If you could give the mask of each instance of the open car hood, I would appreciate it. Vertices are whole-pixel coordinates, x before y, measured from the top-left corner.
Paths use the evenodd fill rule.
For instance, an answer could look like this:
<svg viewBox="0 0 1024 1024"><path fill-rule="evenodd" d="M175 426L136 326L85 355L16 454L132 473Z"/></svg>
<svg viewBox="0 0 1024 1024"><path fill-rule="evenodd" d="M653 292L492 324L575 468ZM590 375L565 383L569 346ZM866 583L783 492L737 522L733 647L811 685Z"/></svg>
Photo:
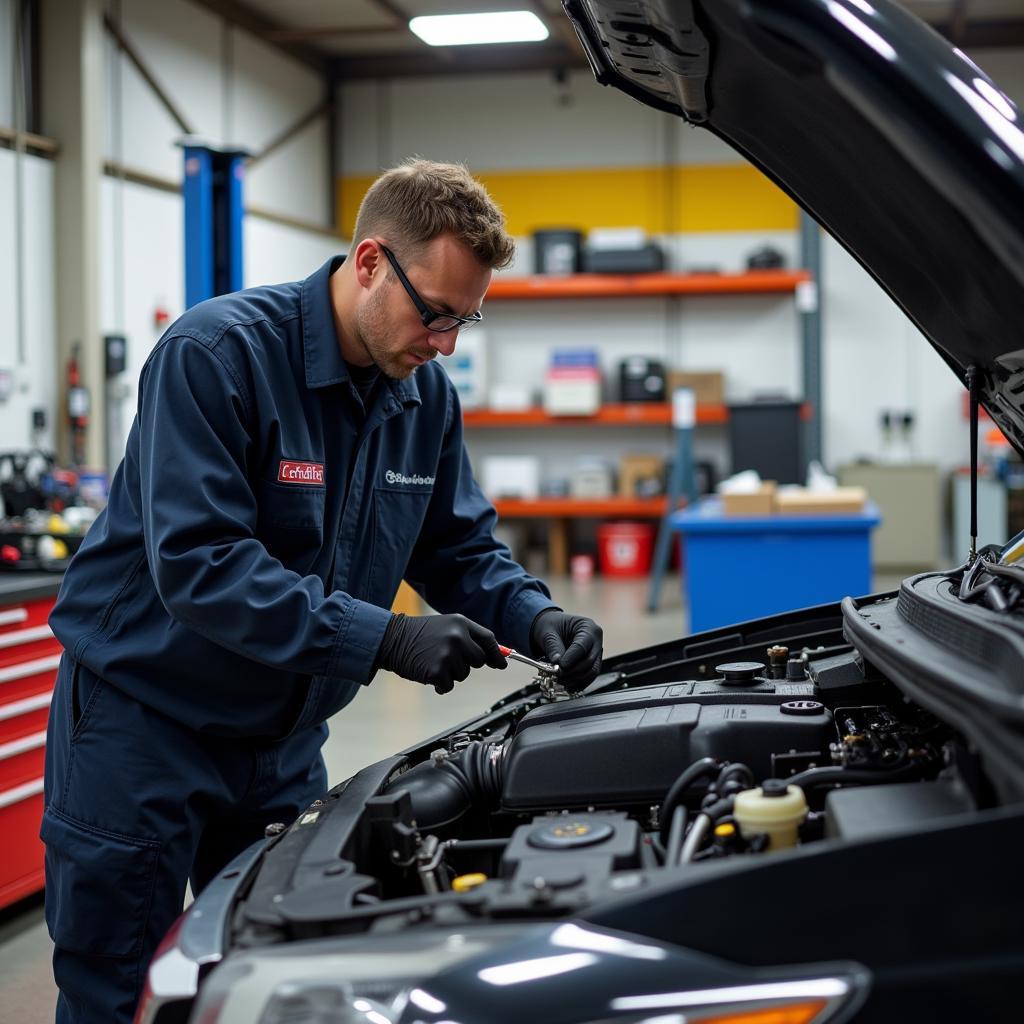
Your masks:
<svg viewBox="0 0 1024 1024"><path fill-rule="evenodd" d="M719 136L782 188L860 262L931 342L961 381L972 364L981 372L980 400L1019 453L1024 446L1024 115L971 60L912 15L887 0L563 0L599 82L617 87L645 104L682 116Z"/></svg>

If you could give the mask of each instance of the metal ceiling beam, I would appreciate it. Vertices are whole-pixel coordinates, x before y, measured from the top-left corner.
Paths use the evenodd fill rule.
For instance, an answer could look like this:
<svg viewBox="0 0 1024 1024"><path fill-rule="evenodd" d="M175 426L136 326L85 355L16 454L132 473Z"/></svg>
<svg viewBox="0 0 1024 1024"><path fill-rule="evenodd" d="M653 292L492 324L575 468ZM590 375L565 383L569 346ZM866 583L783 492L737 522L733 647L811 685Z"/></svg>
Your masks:
<svg viewBox="0 0 1024 1024"><path fill-rule="evenodd" d="M571 54L561 45L527 46L512 44L507 46L495 45L445 49L451 60L444 64L434 52L407 52L359 56L336 57L332 62L332 74L337 81L438 75L500 73L527 71L583 68L588 65L582 55Z"/></svg>
<svg viewBox="0 0 1024 1024"><path fill-rule="evenodd" d="M935 23L931 26L937 31L962 49L977 49L1006 47L1010 48L1024 46L1024 19L1007 19L1003 20L968 20L960 40L955 39L955 25L950 22Z"/></svg>
<svg viewBox="0 0 1024 1024"><path fill-rule="evenodd" d="M950 41L956 46L962 46L965 33L968 25L970 0L955 0L950 19Z"/></svg>
<svg viewBox="0 0 1024 1024"><path fill-rule="evenodd" d="M288 26L279 22L268 18L238 0L193 0L198 4L216 15L264 40L278 49L322 74L327 74L330 64L330 58L322 50L298 42L276 41L271 37L273 33L287 30Z"/></svg>
<svg viewBox="0 0 1024 1024"><path fill-rule="evenodd" d="M390 35L406 32L404 26L393 24L372 26L333 26L296 29L284 29L268 31L262 36L269 42L299 42L312 39L356 37L372 35Z"/></svg>
<svg viewBox="0 0 1024 1024"><path fill-rule="evenodd" d="M586 58L575 31L568 19L560 12L550 13L541 0L529 0L527 5L536 15L548 29L550 33L558 39L569 53L582 59Z"/></svg>
<svg viewBox="0 0 1024 1024"><path fill-rule="evenodd" d="M400 5L392 0L369 0L373 5L393 19L399 25L407 26L409 19L408 14L402 9Z"/></svg>

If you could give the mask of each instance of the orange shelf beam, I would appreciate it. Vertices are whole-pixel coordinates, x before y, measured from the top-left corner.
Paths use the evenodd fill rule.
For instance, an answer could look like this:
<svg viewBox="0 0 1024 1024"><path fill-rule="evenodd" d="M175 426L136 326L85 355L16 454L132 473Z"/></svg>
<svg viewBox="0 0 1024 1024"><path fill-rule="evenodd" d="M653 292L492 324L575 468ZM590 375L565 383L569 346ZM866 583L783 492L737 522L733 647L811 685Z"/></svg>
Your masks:
<svg viewBox="0 0 1024 1024"><path fill-rule="evenodd" d="M544 497L531 500L521 499L499 499L493 503L499 517L512 518L606 518L619 517L660 518L665 514L667 507L667 497L645 499L641 498L613 497L605 499L581 499L565 497Z"/></svg>
<svg viewBox="0 0 1024 1024"><path fill-rule="evenodd" d="M568 276L538 275L516 278L499 276L492 281L486 297L492 300L516 300L651 296L792 293L800 283L811 279L810 272L803 270L766 270L732 274L700 274L662 273L614 275L580 273Z"/></svg>
<svg viewBox="0 0 1024 1024"><path fill-rule="evenodd" d="M604 405L594 416L552 416L539 407L520 411L464 410L463 419L466 426L487 428L506 427L575 426L608 425L612 426L647 425L671 425L672 412L670 403L624 403ZM697 422L701 424L724 423L728 421L728 408L723 404L700 404L697 410Z"/></svg>

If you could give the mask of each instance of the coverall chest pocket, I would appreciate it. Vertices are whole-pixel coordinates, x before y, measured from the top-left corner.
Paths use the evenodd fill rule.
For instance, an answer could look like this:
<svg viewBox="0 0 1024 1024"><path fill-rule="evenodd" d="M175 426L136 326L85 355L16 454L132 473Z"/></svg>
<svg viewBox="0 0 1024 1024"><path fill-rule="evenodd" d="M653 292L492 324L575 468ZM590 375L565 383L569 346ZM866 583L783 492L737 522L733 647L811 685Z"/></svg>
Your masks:
<svg viewBox="0 0 1024 1024"><path fill-rule="evenodd" d="M307 487L261 480L255 488L258 509L256 534L258 538L272 555L289 568L304 575L308 572L323 544L325 495L325 487Z"/></svg>
<svg viewBox="0 0 1024 1024"><path fill-rule="evenodd" d="M373 540L370 552L370 580L373 596L378 602L390 604L406 571L409 559L418 539L432 495L432 487L377 486L373 494Z"/></svg>

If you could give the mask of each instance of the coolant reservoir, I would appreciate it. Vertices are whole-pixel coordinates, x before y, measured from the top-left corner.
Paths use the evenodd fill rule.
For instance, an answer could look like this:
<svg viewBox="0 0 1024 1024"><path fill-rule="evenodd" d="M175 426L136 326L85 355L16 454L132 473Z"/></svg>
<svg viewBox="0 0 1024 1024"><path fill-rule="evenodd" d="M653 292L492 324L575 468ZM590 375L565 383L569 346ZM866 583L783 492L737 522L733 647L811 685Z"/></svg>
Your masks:
<svg viewBox="0 0 1024 1024"><path fill-rule="evenodd" d="M761 788L745 790L735 795L733 815L745 839L758 834L767 834L770 840L769 849L777 850L796 846L798 826L805 820L808 809L803 790L796 785L788 785L781 779L767 779Z"/></svg>

